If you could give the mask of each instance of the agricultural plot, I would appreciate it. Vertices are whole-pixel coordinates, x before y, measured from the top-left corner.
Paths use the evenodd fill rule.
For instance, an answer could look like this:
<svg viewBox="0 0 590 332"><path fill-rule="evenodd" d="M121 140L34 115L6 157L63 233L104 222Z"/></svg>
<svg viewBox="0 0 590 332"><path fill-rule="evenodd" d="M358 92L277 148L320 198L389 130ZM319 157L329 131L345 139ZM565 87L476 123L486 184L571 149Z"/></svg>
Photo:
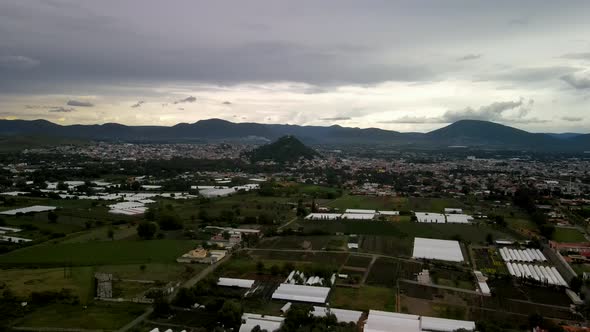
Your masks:
<svg viewBox="0 0 590 332"><path fill-rule="evenodd" d="M393 256L397 256L410 257L412 253L413 239L406 237L401 239L397 237L391 236L362 235L359 241L359 247L364 252L376 253Z"/></svg>
<svg viewBox="0 0 590 332"><path fill-rule="evenodd" d="M67 265L78 266L83 266L117 264L138 264L155 262L160 263L173 263L177 257L195 247L195 241L185 240L178 241L172 240L150 240L148 241L123 241L79 243L32 246L11 252L0 256L0 265L9 266L63 266Z"/></svg>
<svg viewBox="0 0 590 332"><path fill-rule="evenodd" d="M469 290L474 290L476 287L475 279L471 272L472 271L465 270L461 271L457 270L453 270L438 268L430 268L430 276L433 283L439 285L443 286L459 288Z"/></svg>
<svg viewBox="0 0 590 332"><path fill-rule="evenodd" d="M145 311L146 306L132 303L111 303L98 302L87 306L77 305L55 304L40 308L27 315L16 323L16 326L59 328L102 330L117 330L134 319Z"/></svg>
<svg viewBox="0 0 590 332"><path fill-rule="evenodd" d="M96 272L109 273L113 274L115 278L122 279L159 281L164 282L179 280L184 279L199 272L204 269L207 265L197 264L160 263L149 263L145 264L131 264L127 265L123 264L119 265L104 265L95 267Z"/></svg>
<svg viewBox="0 0 590 332"><path fill-rule="evenodd" d="M466 207L464 203L458 200L450 198L433 198L413 197L408 198L408 209L414 211L435 212L439 213L443 213L445 208L464 208Z"/></svg>
<svg viewBox="0 0 590 332"><path fill-rule="evenodd" d="M367 283L371 285L376 285L390 287L396 287L397 281L399 279L414 279L416 274L423 269L423 265L419 262L415 262L398 259L382 258L378 258L372 267L367 278Z"/></svg>
<svg viewBox="0 0 590 332"><path fill-rule="evenodd" d="M501 274L505 274L508 272L505 264L495 248L471 248L472 255L475 260L475 264L477 269L487 275Z"/></svg>
<svg viewBox="0 0 590 332"><path fill-rule="evenodd" d="M458 239L475 243L486 243L486 235L491 233L494 238L510 239L515 237L491 226L480 224L437 224L406 222L364 221L356 221L349 220L345 221L303 221L299 223L307 232L318 231L333 233L385 236L392 236L401 239L407 238L413 240L414 237L420 237L442 239Z"/></svg>
<svg viewBox="0 0 590 332"><path fill-rule="evenodd" d="M575 243L578 242L587 242L586 238L583 233L576 229L572 228L556 227L553 236L553 240L559 242Z"/></svg>
<svg viewBox="0 0 590 332"><path fill-rule="evenodd" d="M329 206L340 210L351 209L362 209L385 210L402 210L407 203L407 199L398 197L381 197L367 196L345 195L328 203Z"/></svg>
<svg viewBox="0 0 590 332"><path fill-rule="evenodd" d="M337 308L366 311L371 310L376 310L395 311L395 301L396 295L393 289L383 287L367 286L363 286L359 288L339 287L332 288L329 299L330 306Z"/></svg>
<svg viewBox="0 0 590 332"><path fill-rule="evenodd" d="M308 262L312 263L325 264L326 266L337 267L341 266L345 261L347 259L348 253L336 253L312 252L308 253L304 252L296 252L274 251L257 250L248 252L253 258L261 260L286 261L299 262Z"/></svg>
<svg viewBox="0 0 590 332"><path fill-rule="evenodd" d="M93 267L75 267L73 268L29 269L21 270L0 270L0 284L11 290L18 296L26 298L33 292L53 291L64 289L68 289L80 298L81 303L88 303L93 297L94 288Z"/></svg>
<svg viewBox="0 0 590 332"><path fill-rule="evenodd" d="M371 257L364 256L350 255L344 264L344 266L352 267L357 268L367 268L372 260Z"/></svg>
<svg viewBox="0 0 590 332"><path fill-rule="evenodd" d="M285 236L283 237L276 237L266 238L261 241L257 247L263 249L295 249L318 250L345 250L347 237L345 236Z"/></svg>

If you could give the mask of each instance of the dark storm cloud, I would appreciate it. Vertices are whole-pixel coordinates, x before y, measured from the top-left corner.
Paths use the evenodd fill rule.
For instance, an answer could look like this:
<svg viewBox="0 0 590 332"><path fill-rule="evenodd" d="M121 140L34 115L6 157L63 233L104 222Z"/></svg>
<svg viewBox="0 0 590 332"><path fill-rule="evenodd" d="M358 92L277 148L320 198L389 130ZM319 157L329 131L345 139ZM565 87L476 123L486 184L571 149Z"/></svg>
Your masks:
<svg viewBox="0 0 590 332"><path fill-rule="evenodd" d="M146 102L141 100L136 103L130 106L133 108L138 108L143 104Z"/></svg>
<svg viewBox="0 0 590 332"><path fill-rule="evenodd" d="M569 122L579 122L584 120L584 118L580 117L568 116L564 116L560 118L562 119L561 120Z"/></svg>
<svg viewBox="0 0 590 332"><path fill-rule="evenodd" d="M457 57L457 61L466 61L475 60L480 58L483 56L480 54L469 54L462 56L458 58Z"/></svg>
<svg viewBox="0 0 590 332"><path fill-rule="evenodd" d="M320 120L325 121L338 121L351 120L351 117L347 117L343 116L341 117L332 117L320 118Z"/></svg>
<svg viewBox="0 0 590 332"><path fill-rule="evenodd" d="M175 101L174 104L187 103L192 103L196 101L196 97L192 96L191 96Z"/></svg>
<svg viewBox="0 0 590 332"><path fill-rule="evenodd" d="M69 100L67 103L68 106L83 107L93 107L94 105L95 104L85 101L73 100Z"/></svg>
<svg viewBox="0 0 590 332"><path fill-rule="evenodd" d="M73 108L69 108L59 107L57 108L48 110L48 112L55 113L67 113L77 111Z"/></svg>
<svg viewBox="0 0 590 332"><path fill-rule="evenodd" d="M579 72L573 73L562 76L561 79L569 85L574 88L580 90L590 89L590 71L581 71Z"/></svg>

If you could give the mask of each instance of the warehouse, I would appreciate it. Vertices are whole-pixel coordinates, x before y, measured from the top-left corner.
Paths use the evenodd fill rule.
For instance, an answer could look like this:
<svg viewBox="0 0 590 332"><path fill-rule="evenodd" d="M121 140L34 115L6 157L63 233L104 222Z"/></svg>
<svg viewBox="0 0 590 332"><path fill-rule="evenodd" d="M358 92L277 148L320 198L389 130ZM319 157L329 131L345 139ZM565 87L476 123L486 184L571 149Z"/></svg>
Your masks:
<svg viewBox="0 0 590 332"><path fill-rule="evenodd" d="M446 221L445 216L442 214L437 213L421 212L415 212L415 217L416 215L417 222L424 223L445 223Z"/></svg>
<svg viewBox="0 0 590 332"><path fill-rule="evenodd" d="M316 303L325 303L331 288L325 287L320 287L300 285L282 283L272 295L272 299L278 299L290 301L294 301Z"/></svg>
<svg viewBox="0 0 590 332"><path fill-rule="evenodd" d="M262 330L271 331L275 331L279 330L282 326L284 321L283 317L255 314L247 313L242 314L242 324L240 327L239 332L250 332L257 326Z"/></svg>
<svg viewBox="0 0 590 332"><path fill-rule="evenodd" d="M472 321L467 321L447 319L430 317L388 312L374 310L370 310L368 318L365 325L364 332L388 332L392 331L417 332L425 331L446 332L450 332L458 330L464 330L471 331L475 330L475 323Z"/></svg>
<svg viewBox="0 0 590 332"><path fill-rule="evenodd" d="M376 214L377 212L376 210L360 209L347 209L346 208L345 213L354 214Z"/></svg>
<svg viewBox="0 0 590 332"><path fill-rule="evenodd" d="M341 215L342 214L336 213L311 213L304 218L307 220L335 220L340 219Z"/></svg>
<svg viewBox="0 0 590 332"><path fill-rule="evenodd" d="M399 211L378 211L379 216L380 215L387 216L399 216Z"/></svg>
<svg viewBox="0 0 590 332"><path fill-rule="evenodd" d="M219 286L234 287L245 288L250 289L256 280L242 279L230 278L220 277L217 284Z"/></svg>
<svg viewBox="0 0 590 332"><path fill-rule="evenodd" d="M357 324L362 316L363 312L359 311L341 309L333 308L328 308L324 307L314 306L311 314L315 317L325 317L329 314L333 314L336 318L339 323L349 323L351 322Z"/></svg>
<svg viewBox="0 0 590 332"><path fill-rule="evenodd" d="M343 213L341 217L342 219L359 220L370 220L374 219L375 215L374 213Z"/></svg>
<svg viewBox="0 0 590 332"><path fill-rule="evenodd" d="M420 258L441 260L446 261L461 262L464 261L460 246L459 241L444 240L421 238L415 238L414 244L413 255L414 258Z"/></svg>
<svg viewBox="0 0 590 332"><path fill-rule="evenodd" d="M52 206L51 206L34 205L29 207L21 208L10 210L0 212L0 214L5 215L14 215L22 213L22 214L33 213L44 212L51 211L56 209L56 207Z"/></svg>
<svg viewBox="0 0 590 332"><path fill-rule="evenodd" d="M463 214L445 214L447 223L461 223L465 224L469 223L473 221L473 217L469 215Z"/></svg>

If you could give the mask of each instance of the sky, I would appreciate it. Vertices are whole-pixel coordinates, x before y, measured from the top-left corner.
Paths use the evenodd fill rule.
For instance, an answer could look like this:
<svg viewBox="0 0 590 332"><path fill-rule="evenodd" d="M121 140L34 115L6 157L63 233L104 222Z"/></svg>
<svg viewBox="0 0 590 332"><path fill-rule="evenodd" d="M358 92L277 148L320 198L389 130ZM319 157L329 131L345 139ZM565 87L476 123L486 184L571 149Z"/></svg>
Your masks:
<svg viewBox="0 0 590 332"><path fill-rule="evenodd" d="M425 132L462 119L488 120L535 132L590 132L590 1L500 0L407 0L300 0L294 1L272 0L178 0L162 1L140 0L0 0L0 119L44 119L62 124L89 124L115 122L130 125L171 125L211 118L220 118L235 122L247 122L382 128L391 130Z"/></svg>

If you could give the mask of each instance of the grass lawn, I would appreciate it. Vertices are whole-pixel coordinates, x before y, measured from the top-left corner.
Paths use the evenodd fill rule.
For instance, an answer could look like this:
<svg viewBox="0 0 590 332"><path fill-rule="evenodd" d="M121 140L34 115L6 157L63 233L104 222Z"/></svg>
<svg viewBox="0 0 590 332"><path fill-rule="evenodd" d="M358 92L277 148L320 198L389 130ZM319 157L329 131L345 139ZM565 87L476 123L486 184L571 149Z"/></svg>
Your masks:
<svg viewBox="0 0 590 332"><path fill-rule="evenodd" d="M32 292L51 291L58 291L62 289L69 289L79 296L82 303L88 303L93 297L93 267L73 267L70 276L64 276L64 268L38 269L12 270L0 270L0 283L4 284L19 296L28 297Z"/></svg>
<svg viewBox="0 0 590 332"><path fill-rule="evenodd" d="M553 236L553 240L559 242L566 242L570 243L581 242L587 242L587 241L583 234L579 230L572 228L556 227Z"/></svg>
<svg viewBox="0 0 590 332"><path fill-rule="evenodd" d="M111 241L80 243L33 246L14 251L0 256L0 264L16 266L31 265L43 266L54 265L74 265L85 266L98 265L137 264L157 262L162 263L173 263L177 257L196 246L196 242L191 240L151 240L147 241Z"/></svg>
<svg viewBox="0 0 590 332"><path fill-rule="evenodd" d="M136 227L131 227L127 225L118 225L120 226L104 227L94 228L94 229L69 237L60 243L81 243L95 241L112 241L108 236L109 229L112 229L114 234L114 240L121 240L130 238L136 236L137 232Z"/></svg>
<svg viewBox="0 0 590 332"><path fill-rule="evenodd" d="M166 281L173 281L183 279L188 265L193 269L192 275L204 269L207 265L199 264L160 263L149 263L147 264L135 264L113 265L96 266L96 272L112 273L116 277L122 279L143 280ZM141 265L145 266L144 270L141 269Z"/></svg>
<svg viewBox="0 0 590 332"><path fill-rule="evenodd" d="M262 240L258 246L258 248L271 249L304 249L303 244L307 241L312 247L307 249L320 250L346 250L347 236L337 236L332 235L328 236L287 236L266 238Z"/></svg>
<svg viewBox="0 0 590 332"><path fill-rule="evenodd" d="M372 309L376 310L395 311L395 290L390 288L370 286L364 286L360 288L355 288L335 287L331 292L329 300L331 307L338 308L356 310L367 311Z"/></svg>
<svg viewBox="0 0 590 332"><path fill-rule="evenodd" d="M458 200L451 198L431 198L413 197L408 198L408 205L409 209L413 211L428 212L432 212L443 213L445 208L465 208L465 204Z"/></svg>
<svg viewBox="0 0 590 332"><path fill-rule="evenodd" d="M112 303L98 302L85 308L81 305L75 305L55 304L40 308L27 315L21 320L17 322L16 326L65 328L116 330L128 323L144 312L146 307L145 305L129 303Z"/></svg>

